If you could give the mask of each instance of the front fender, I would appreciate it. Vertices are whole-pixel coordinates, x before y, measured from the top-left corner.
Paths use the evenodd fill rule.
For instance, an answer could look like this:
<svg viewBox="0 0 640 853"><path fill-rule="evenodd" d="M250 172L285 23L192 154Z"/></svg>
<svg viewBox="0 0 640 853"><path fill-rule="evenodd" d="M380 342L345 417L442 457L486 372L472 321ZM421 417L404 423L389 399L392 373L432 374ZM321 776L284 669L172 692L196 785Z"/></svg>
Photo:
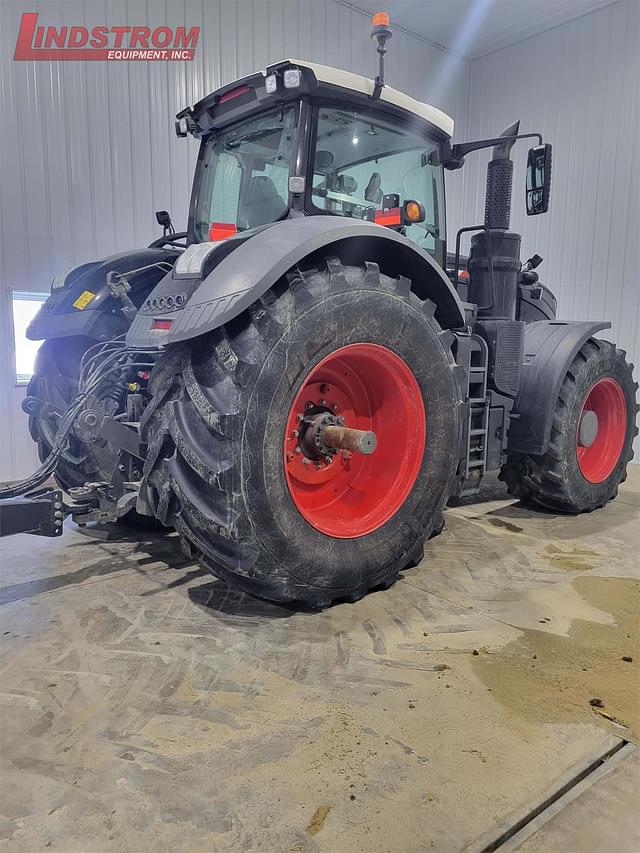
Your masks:
<svg viewBox="0 0 640 853"><path fill-rule="evenodd" d="M582 345L595 333L611 326L609 322L569 321L539 321L528 324L525 328L524 358L519 391L513 409L508 434L507 451L539 456L545 453L549 442L553 413L562 383L571 364Z"/></svg>
<svg viewBox="0 0 640 853"><path fill-rule="evenodd" d="M338 255L345 264L359 264L366 260L378 262L382 272L395 276L401 274L412 280L412 287L421 298L430 298L436 305L435 315L441 326L448 328L462 327L465 321L463 306L450 280L430 255L402 235L374 223L332 216L314 216L284 220L258 230L231 250L235 237L213 249L213 270L200 281L189 284L189 295L182 309L162 312L165 329L157 328L158 310L147 303L163 302L184 290L185 284L175 273L165 279L152 294L134 320L127 336L127 343L134 347L158 346L194 338L225 324L245 310L299 263L331 253ZM218 252L225 255L216 263L215 256Z"/></svg>

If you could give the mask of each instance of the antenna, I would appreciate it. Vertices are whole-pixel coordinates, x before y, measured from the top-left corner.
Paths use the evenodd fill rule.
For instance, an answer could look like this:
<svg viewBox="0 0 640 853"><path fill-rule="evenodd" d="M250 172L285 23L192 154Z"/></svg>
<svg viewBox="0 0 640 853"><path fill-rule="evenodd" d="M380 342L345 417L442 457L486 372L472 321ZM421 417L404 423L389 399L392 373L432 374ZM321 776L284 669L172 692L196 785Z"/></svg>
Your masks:
<svg viewBox="0 0 640 853"><path fill-rule="evenodd" d="M374 90L371 97L375 100L380 98L381 92L384 85L384 57L387 51L386 44L391 37L392 33L389 27L390 21L388 13L384 12L377 12L372 17L373 30L370 37L377 42L378 64L378 73L375 79Z"/></svg>

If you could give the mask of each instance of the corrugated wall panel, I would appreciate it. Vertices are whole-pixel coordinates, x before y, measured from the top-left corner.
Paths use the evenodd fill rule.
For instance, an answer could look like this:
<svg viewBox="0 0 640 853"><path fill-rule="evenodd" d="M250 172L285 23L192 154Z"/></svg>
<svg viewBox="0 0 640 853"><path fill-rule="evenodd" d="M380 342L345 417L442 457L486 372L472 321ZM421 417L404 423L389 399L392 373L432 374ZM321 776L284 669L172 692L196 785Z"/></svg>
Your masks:
<svg viewBox="0 0 640 853"><path fill-rule="evenodd" d="M152 212L157 209L169 209L178 230L186 224L190 184L198 145L191 139L177 140L172 126L176 111L228 81L287 56L310 59L372 76L376 67L368 17L348 4L329 0L55 0L34 0L26 6L22 0L0 0L0 155L0 223L3 231L0 258L0 296L2 332L0 343L0 481L28 474L35 465L35 452L26 432L26 418L18 408L25 391L13 384L9 288L47 292L54 272L76 263L147 243L160 233ZM20 18L24 11L37 11L44 25L128 25L201 27L200 38L194 62L12 62ZM449 55L406 32L396 31L390 47L387 82L425 100L431 80ZM435 94L433 102L455 116L459 138L464 135L468 63L455 60L448 89ZM451 189L450 202L459 207L460 189Z"/></svg>
<svg viewBox="0 0 640 853"><path fill-rule="evenodd" d="M521 142L514 147L515 172L513 230L523 233L523 259L537 251L546 259L540 269L541 278L558 296L560 317L570 319L611 320L613 331L603 333L629 352L631 360L640 366L640 289L637 282L637 257L639 236L640 166L638 151L638 90L640 83L640 4L635 0L623 0L471 63L468 134L474 138L494 136L515 118L521 118L521 132L541 131L554 148L551 204L549 214L527 218L524 205L524 175L527 145ZM467 222L483 220L487 153L469 155L464 172L463 205Z"/></svg>

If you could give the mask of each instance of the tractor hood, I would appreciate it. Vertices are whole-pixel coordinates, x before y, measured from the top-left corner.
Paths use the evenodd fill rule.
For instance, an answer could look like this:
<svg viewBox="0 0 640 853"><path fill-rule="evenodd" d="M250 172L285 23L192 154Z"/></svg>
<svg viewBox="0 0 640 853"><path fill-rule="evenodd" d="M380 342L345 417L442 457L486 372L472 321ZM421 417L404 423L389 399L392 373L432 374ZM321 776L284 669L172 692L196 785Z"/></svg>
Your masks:
<svg viewBox="0 0 640 853"><path fill-rule="evenodd" d="M165 248L146 248L112 255L102 260L83 264L59 274L53 281L51 293L27 328L26 335L28 339L35 340L82 335L102 340L124 333L129 325L121 313L119 301L111 295L106 283L107 274L112 271L122 273L143 267L149 267L131 277L131 299L138 307L150 290L174 263L179 254L177 250Z"/></svg>

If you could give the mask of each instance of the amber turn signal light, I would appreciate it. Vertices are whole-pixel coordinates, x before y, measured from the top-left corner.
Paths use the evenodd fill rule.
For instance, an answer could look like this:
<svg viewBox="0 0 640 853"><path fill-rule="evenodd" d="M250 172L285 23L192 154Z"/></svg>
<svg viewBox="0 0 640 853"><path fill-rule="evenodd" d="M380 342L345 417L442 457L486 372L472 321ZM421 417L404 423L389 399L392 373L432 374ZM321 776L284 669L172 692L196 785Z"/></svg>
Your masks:
<svg viewBox="0 0 640 853"><path fill-rule="evenodd" d="M425 213L424 206L420 203L414 200L406 200L403 205L403 224L411 224L425 221Z"/></svg>

